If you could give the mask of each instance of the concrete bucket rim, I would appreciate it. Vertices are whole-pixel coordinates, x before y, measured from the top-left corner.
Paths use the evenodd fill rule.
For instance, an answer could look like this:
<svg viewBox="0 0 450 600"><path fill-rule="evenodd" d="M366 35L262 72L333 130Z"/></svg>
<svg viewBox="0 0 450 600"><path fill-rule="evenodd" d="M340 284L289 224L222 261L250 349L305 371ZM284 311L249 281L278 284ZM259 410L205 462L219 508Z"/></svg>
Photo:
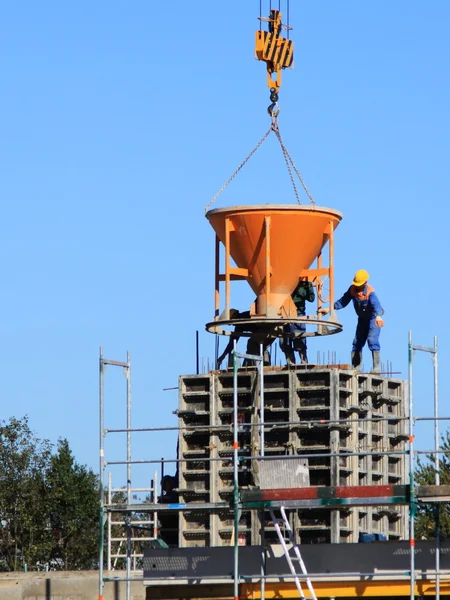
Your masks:
<svg viewBox="0 0 450 600"><path fill-rule="evenodd" d="M242 205L217 208L209 210L206 214L206 218L215 215L226 213L262 212L272 211L279 212L297 212L318 213L327 214L341 220L343 216L341 212L335 209L331 208L313 205L302 205L280 204L257 204L253 205Z"/></svg>

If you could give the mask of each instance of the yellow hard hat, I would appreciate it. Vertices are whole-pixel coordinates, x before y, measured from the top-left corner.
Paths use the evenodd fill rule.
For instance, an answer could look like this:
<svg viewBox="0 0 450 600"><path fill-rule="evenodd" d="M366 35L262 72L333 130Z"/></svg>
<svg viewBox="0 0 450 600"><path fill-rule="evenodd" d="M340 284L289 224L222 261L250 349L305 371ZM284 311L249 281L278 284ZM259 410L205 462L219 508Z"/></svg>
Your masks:
<svg viewBox="0 0 450 600"><path fill-rule="evenodd" d="M369 274L366 270L362 269L357 271L355 275L352 284L358 287L364 285L369 279Z"/></svg>

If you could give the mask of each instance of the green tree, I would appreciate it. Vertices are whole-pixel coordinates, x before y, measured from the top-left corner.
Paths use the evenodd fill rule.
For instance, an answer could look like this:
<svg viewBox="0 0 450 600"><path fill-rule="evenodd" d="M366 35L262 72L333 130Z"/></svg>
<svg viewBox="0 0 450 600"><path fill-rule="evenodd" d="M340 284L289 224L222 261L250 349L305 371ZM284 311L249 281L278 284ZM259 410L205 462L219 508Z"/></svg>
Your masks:
<svg viewBox="0 0 450 600"><path fill-rule="evenodd" d="M50 542L48 532L43 524L47 523L45 504L46 485L45 480L46 469L51 455L51 444L46 440L41 440L34 435L29 426L27 417L20 419L11 418L9 422L0 421L0 531L0 570L21 570L25 564L32 565L48 559Z"/></svg>
<svg viewBox="0 0 450 600"><path fill-rule="evenodd" d="M25 564L31 570L49 567L53 569L83 569L94 568L98 565L99 513L98 491L99 487L97 476L90 470L75 461L67 440L59 440L55 454L49 440L40 440L30 429L27 416L21 419L11 418L9 422L0 421L0 570L7 571L22 570Z"/></svg>
<svg viewBox="0 0 450 600"><path fill-rule="evenodd" d="M52 564L57 568L63 568L67 570L89 569L96 566L98 562L99 516L99 486L98 477L90 470L76 462L70 449L68 441L64 439L58 442L57 451L51 458L50 465L47 475L47 503L54 542L51 554Z"/></svg>
<svg viewBox="0 0 450 600"><path fill-rule="evenodd" d="M439 517L440 531L440 535L446 538L450 537L450 504L444 503L436 504L420 504L417 509L415 525L417 539L429 539L435 537L436 529L437 517ZM445 485L450 485L450 432L447 432L441 439L440 449L444 453L439 455L439 466L440 484ZM416 483L423 485L434 485L435 481L435 475L434 456L430 455L422 462L419 458L415 476Z"/></svg>

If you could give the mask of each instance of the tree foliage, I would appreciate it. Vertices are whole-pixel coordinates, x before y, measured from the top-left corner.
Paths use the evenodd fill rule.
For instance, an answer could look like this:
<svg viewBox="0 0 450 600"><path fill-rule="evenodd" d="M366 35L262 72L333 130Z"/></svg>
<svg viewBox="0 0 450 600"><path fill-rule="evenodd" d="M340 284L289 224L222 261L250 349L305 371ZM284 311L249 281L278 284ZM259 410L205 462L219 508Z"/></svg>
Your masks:
<svg viewBox="0 0 450 600"><path fill-rule="evenodd" d="M450 505L446 503L440 503L436 504L420 504L417 509L415 525L416 539L429 539L434 537L436 533L436 525L439 520L440 531L440 535L446 538L450 538ZM450 432L447 432L441 439L440 449L444 453L439 455L439 472L441 485L450 485ZM431 455L426 457L425 461L418 460L418 464L415 474L415 480L417 484L426 485L434 485L435 481L435 471L434 456Z"/></svg>
<svg viewBox="0 0 450 600"><path fill-rule="evenodd" d="M91 470L77 464L66 440L60 440L57 445L56 452L48 440L39 440L29 426L28 417L0 422L0 570L5 571L23 570L25 564L29 570L49 568L54 569L84 569L96 566L98 538L98 478Z"/></svg>
<svg viewBox="0 0 450 600"><path fill-rule="evenodd" d="M99 525L99 505L98 478L92 471L76 463L67 440L60 440L58 444L57 453L52 455L47 475L47 501L53 538L56 543L52 547L51 560L60 562L67 569L71 570L92 568L95 563L95 558L98 553Z"/></svg>

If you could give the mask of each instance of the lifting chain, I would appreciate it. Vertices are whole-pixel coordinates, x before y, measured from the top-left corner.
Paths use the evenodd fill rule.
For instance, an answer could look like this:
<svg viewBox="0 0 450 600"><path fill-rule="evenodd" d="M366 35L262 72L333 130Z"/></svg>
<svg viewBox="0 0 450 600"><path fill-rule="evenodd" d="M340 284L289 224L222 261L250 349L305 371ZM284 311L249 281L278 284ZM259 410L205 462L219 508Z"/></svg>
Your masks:
<svg viewBox="0 0 450 600"><path fill-rule="evenodd" d="M298 203L301 204L301 203L293 175L291 169L292 168L301 184L312 205L315 205L315 201L312 195L306 185L301 175L288 151L282 139L281 135L279 131L277 118L276 116L272 118L272 129L277 137L285 159L286 164L291 180Z"/></svg>
<svg viewBox="0 0 450 600"><path fill-rule="evenodd" d="M269 129L261 139L219 190L205 208L205 214L211 206L218 198L254 154L265 141L273 130L279 142L291 181L298 204L302 204L301 203L293 172L294 172L300 182L312 205L315 205L315 202L294 162L287 149L283 141L279 130L277 117L279 113L278 98L278 94L274 88L271 88L271 92L270 99L273 103L267 108L268 112L271 117L271 125Z"/></svg>
<svg viewBox="0 0 450 600"><path fill-rule="evenodd" d="M205 213L208 212L210 207L227 187L245 165L248 161L258 149L267 138L272 130L272 125L261 139L249 154L245 158L234 172L219 190L212 199L205 207Z"/></svg>

